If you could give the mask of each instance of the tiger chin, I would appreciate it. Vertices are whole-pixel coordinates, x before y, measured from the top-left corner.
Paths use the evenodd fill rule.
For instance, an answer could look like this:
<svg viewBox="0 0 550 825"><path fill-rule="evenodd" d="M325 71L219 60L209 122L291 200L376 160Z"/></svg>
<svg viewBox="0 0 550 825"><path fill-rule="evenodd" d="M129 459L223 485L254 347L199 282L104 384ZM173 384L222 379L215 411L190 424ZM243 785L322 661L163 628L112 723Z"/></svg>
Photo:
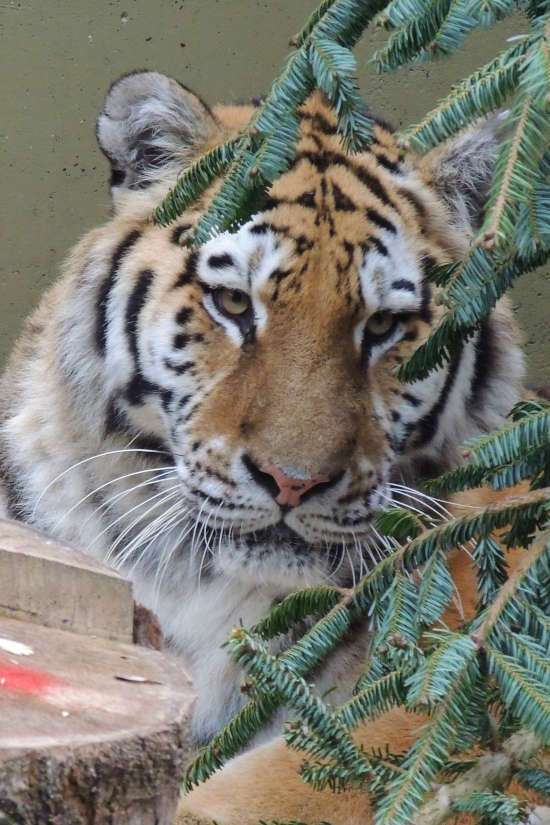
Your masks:
<svg viewBox="0 0 550 825"><path fill-rule="evenodd" d="M215 190L214 185L168 228L153 224L151 214L184 168L206 151L235 134L251 118L253 107L216 106L212 109L180 83L154 72L137 72L114 82L97 122L98 142L111 164L113 217L86 235L68 257L62 275L30 317L3 376L0 388L0 467L7 512L86 549L132 578L136 597L158 614L168 644L189 670L199 691L193 726L196 742L206 742L242 704L241 675L220 647L234 623L252 624L295 588L327 582L348 586L392 550L373 528L373 514L405 496L424 472L441 472L460 461L459 445L468 437L499 425L519 395L524 370L514 320L503 300L452 362L412 385L400 385L396 369L430 333L443 311L425 271L464 254L479 223L499 136L500 118L488 118L422 159L400 148L386 125L376 122L373 142L365 152L347 155L337 131L335 116L323 95L316 91L299 110L300 136L294 161L270 189L264 210L234 232L219 233L196 252L188 243ZM344 697L361 661L362 641L351 639L319 677L321 686L338 685L334 701Z"/></svg>

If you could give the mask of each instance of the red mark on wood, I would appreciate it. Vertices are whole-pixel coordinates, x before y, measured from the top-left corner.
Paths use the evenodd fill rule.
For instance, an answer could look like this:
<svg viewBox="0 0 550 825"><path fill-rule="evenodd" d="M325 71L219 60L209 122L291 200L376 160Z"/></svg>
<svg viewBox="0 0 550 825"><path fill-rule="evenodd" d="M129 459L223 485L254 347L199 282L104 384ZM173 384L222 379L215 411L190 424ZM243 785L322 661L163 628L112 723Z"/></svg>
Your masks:
<svg viewBox="0 0 550 825"><path fill-rule="evenodd" d="M41 694L49 692L64 685L62 681L45 672L25 668L18 665L14 665L0 662L0 696L2 690L5 689L28 694Z"/></svg>

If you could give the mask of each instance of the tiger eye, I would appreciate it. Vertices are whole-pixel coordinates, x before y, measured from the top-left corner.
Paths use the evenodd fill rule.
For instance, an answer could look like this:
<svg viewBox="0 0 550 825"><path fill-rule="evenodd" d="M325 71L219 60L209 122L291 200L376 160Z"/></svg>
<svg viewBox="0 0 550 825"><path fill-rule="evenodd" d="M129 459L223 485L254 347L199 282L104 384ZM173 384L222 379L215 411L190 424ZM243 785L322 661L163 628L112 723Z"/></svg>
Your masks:
<svg viewBox="0 0 550 825"><path fill-rule="evenodd" d="M217 288L214 294L215 302L218 309L225 314L231 316L242 316L251 308L251 301L249 295L242 290L226 288Z"/></svg>
<svg viewBox="0 0 550 825"><path fill-rule="evenodd" d="M387 334L395 324L396 320L394 315L388 311L378 311L370 316L366 323L366 329L372 336L380 337Z"/></svg>

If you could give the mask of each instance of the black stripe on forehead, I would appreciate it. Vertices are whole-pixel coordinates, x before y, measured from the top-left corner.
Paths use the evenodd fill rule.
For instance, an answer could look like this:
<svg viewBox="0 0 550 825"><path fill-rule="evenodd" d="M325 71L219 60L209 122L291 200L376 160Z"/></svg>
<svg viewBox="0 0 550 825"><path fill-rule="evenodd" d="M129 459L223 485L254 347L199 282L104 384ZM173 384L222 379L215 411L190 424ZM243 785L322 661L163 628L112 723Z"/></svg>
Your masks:
<svg viewBox="0 0 550 825"><path fill-rule="evenodd" d="M376 158L378 163L386 169L393 174L402 174L403 172L402 167L397 163L392 161L384 154L380 152L373 152Z"/></svg>
<svg viewBox="0 0 550 825"><path fill-rule="evenodd" d="M374 246L379 253L381 255L385 257L389 255L388 249L384 243L380 239L375 236L370 235L367 240L368 245Z"/></svg>
<svg viewBox="0 0 550 825"><path fill-rule="evenodd" d="M356 204L348 197L336 183L332 182L331 185L334 203L334 207L336 211L349 211L347 212L355 211L357 208Z"/></svg>
<svg viewBox="0 0 550 825"><path fill-rule="evenodd" d="M329 122L329 120L323 115L319 113L312 114L311 112L299 112L301 120L306 121L310 121L312 126L313 130L326 135L335 135L337 132L337 126Z"/></svg>
<svg viewBox="0 0 550 825"><path fill-rule="evenodd" d="M373 223L380 228L392 233L393 234L397 234L397 229L394 223L386 218L376 210L372 208L368 208L366 211L367 218Z"/></svg>
<svg viewBox="0 0 550 825"><path fill-rule="evenodd" d="M399 209L391 197L386 187L379 178L365 167L354 161L348 156L337 152L323 151L318 152L301 150L297 153L293 164L293 168L303 161L307 161L321 173L325 173L330 167L340 166L345 168L359 180L378 200L399 214Z"/></svg>
<svg viewBox="0 0 550 825"><path fill-rule="evenodd" d="M185 267L178 277L173 287L176 288L187 285L193 281L196 275L198 258L199 252L196 250L189 254L185 263Z"/></svg>
<svg viewBox="0 0 550 825"><path fill-rule="evenodd" d="M141 232L137 228L127 235L117 247L112 255L110 269L108 275L101 285L98 294L96 304L96 325L95 340L97 351L103 356L105 352L108 324L107 319L107 312L110 295L116 282L118 271L123 260L130 250L137 242L141 236Z"/></svg>

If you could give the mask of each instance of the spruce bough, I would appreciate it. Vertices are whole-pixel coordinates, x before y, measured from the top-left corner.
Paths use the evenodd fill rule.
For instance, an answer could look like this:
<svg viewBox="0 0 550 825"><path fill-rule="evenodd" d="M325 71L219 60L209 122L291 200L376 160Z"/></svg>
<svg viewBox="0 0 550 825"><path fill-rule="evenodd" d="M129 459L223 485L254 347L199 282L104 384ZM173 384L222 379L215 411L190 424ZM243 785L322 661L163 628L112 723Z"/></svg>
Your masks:
<svg viewBox="0 0 550 825"><path fill-rule="evenodd" d="M285 727L286 743L304 754L303 779L316 787L342 790L358 784L373 800L377 825L435 825L465 811L485 825L527 821L528 809L507 790L511 780L550 799L550 778L541 756L550 742L550 405L539 399L516 404L507 427L466 444L466 464L429 483L428 490L436 495L487 485L501 491L528 480L531 492L511 496L476 512L433 527L416 513L397 508L379 516L377 528L401 546L372 569L351 591L321 586L290 595L253 629L235 628L226 646L245 671L249 702L187 769L184 785L187 789L204 780L238 752L282 704L291 708L296 721ZM197 226L193 243L198 246L219 231L236 228L260 208L269 186L293 161L298 132L297 109L317 86L328 96L338 117L338 129L350 152L359 151L371 140L372 122L358 93L352 49L371 19L390 32L385 46L372 58L378 71L386 71L452 54L477 27L489 26L520 9L528 23L528 31L458 85L421 122L402 133L401 141L422 154L482 116L506 106L503 124L506 137L499 150L483 225L463 260L431 270L429 277L440 289L446 313L430 337L399 370L402 381L416 381L456 355L516 279L548 261L550 254L550 1L539 0L324 0L292 42L294 50L251 122L237 138L211 151L186 171L153 216L156 223L169 224L208 188L216 187L211 205ZM334 708L307 681L308 674L329 655L350 627L358 625L371 634L369 653L353 697ZM350 735L356 726L398 705L424 713L427 721L406 753L360 749ZM454 595L447 554L459 545L468 546L477 575L477 614L454 633L439 621ZM268 641L295 629L305 619L316 621L293 646L274 656ZM524 547L520 565L508 576L505 547ZM491 532L506 529L498 544ZM460 756L475 747L476 757Z"/></svg>

